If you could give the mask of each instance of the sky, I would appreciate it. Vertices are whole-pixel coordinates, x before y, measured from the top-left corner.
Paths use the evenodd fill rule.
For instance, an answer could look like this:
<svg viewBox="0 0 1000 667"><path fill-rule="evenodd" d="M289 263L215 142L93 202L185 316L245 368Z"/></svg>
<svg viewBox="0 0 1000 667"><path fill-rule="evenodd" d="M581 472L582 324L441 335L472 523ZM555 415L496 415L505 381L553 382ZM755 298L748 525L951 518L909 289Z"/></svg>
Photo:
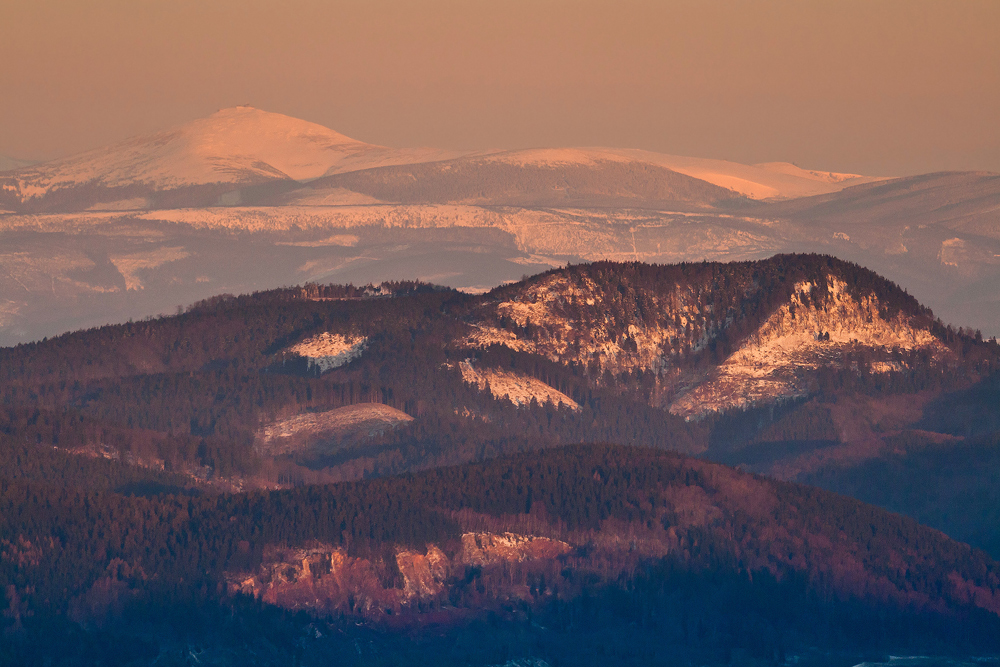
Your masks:
<svg viewBox="0 0 1000 667"><path fill-rule="evenodd" d="M943 170L1000 170L1000 0L826 0L618 0L614 1L289 0L266 2L259 0L0 0L0 155L39 160L52 159L205 116L221 108L244 104L309 120L364 141L396 147L513 148L540 146L617 146L745 162L788 161L809 168L878 175L901 175Z"/></svg>

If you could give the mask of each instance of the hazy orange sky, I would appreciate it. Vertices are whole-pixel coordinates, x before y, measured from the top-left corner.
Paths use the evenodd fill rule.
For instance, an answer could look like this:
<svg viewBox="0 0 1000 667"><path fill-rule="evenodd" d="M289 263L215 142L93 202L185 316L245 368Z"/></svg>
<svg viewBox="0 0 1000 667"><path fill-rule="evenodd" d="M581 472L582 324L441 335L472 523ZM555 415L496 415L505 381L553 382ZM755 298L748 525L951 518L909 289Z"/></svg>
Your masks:
<svg viewBox="0 0 1000 667"><path fill-rule="evenodd" d="M393 146L508 148L547 145L609 145L748 162L787 160L807 167L888 175L948 169L1000 170L1000 1L666 1L384 1L124 0L0 0L0 154L45 160L172 125L242 103L311 120L362 140Z"/></svg>

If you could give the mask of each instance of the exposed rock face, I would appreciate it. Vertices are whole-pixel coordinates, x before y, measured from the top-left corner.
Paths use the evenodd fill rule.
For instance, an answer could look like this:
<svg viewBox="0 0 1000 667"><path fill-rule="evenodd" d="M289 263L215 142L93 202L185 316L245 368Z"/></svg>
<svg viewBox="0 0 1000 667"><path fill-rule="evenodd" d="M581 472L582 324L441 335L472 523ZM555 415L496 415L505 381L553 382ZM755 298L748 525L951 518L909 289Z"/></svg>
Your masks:
<svg viewBox="0 0 1000 667"><path fill-rule="evenodd" d="M842 280L832 279L828 288L828 298L819 306L808 297L817 285L806 282L798 283L789 302L778 308L740 348L715 369L712 377L688 391L670 406L671 413L692 416L808 394L814 381L809 373L825 365L840 366L849 352L860 347L878 351L928 349L940 356L949 352L927 329L917 328L900 313L888 320L883 317L878 299L873 294L856 300ZM877 361L869 365L870 372L888 372L900 369L899 362Z"/></svg>
<svg viewBox="0 0 1000 667"><path fill-rule="evenodd" d="M401 585L392 585L388 565L380 560L348 556L345 549L322 545L310 548L271 548L265 551L263 563L256 572L232 572L226 577L230 593L241 593L258 597L268 603L291 609L307 609L328 613L336 612L366 615L382 615L386 610L397 611L415 602L437 600L445 594L455 578L464 576L466 567L494 567L537 560L553 560L574 550L569 544L554 539L511 533L495 534L479 532L463 534L460 549L451 559L436 545L428 545L425 553L407 549L397 549L394 562L402 578Z"/></svg>
<svg viewBox="0 0 1000 667"><path fill-rule="evenodd" d="M452 564L444 553L436 545L428 545L427 554L421 554L407 550L400 550L396 556L396 562L404 581L402 594L405 600L410 600L417 598L427 598L437 596L445 590L445 582L450 572Z"/></svg>
<svg viewBox="0 0 1000 667"><path fill-rule="evenodd" d="M620 375L636 372L653 372L659 386L652 402L681 416L696 417L712 412L752 406L802 396L816 388L816 371L825 366L842 368L855 363L850 353L866 350L867 363L857 371L878 373L905 370L893 353L925 350L940 361L950 356L946 347L915 317L885 307L875 292L859 293L835 273L795 283L787 298L754 320L746 316L746 303L761 299L763 286L746 276L723 291L708 283L629 284L627 294L594 279L595 271L554 273L497 296L466 341L469 346L484 347L495 344L548 357L554 361L585 366L598 381L604 373ZM732 351L720 362L704 360L692 369L688 359L716 352L720 344ZM734 336L733 328L745 332Z"/></svg>
<svg viewBox="0 0 1000 667"><path fill-rule="evenodd" d="M307 609L329 613L335 612L365 613L375 609L398 607L402 592L382 585L380 574L369 559L349 557L344 549L318 546L310 549L291 549L273 548L265 551L264 561L256 573L233 573L227 576L230 593L239 592L261 598L265 602L286 608Z"/></svg>
<svg viewBox="0 0 1000 667"><path fill-rule="evenodd" d="M570 552L573 548L564 542L543 537L527 536L506 532L500 535L488 533L465 533L462 537L461 563L472 565L490 565L505 562L517 562L534 559L553 559Z"/></svg>

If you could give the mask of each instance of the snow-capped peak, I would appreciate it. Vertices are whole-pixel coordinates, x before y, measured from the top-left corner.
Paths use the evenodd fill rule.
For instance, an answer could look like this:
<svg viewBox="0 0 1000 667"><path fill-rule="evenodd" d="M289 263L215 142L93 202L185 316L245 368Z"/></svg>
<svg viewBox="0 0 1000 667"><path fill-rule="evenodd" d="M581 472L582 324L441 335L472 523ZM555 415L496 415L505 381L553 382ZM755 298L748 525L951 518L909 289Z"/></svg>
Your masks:
<svg viewBox="0 0 1000 667"><path fill-rule="evenodd" d="M242 157L265 163L296 180L307 180L322 175L347 152L353 152L370 146L320 125L281 114L263 111L249 106L240 106L221 110L205 118L193 121L178 128L179 148L206 161L223 160Z"/></svg>
<svg viewBox="0 0 1000 667"><path fill-rule="evenodd" d="M237 185L280 179L306 180L320 176L344 160L365 152L385 150L356 140L317 124L247 106L221 109L209 116L163 131L131 138L118 143L66 158L20 170L16 175L22 200L40 197L52 191L86 184L109 188L141 185L163 190L195 185L226 183Z"/></svg>

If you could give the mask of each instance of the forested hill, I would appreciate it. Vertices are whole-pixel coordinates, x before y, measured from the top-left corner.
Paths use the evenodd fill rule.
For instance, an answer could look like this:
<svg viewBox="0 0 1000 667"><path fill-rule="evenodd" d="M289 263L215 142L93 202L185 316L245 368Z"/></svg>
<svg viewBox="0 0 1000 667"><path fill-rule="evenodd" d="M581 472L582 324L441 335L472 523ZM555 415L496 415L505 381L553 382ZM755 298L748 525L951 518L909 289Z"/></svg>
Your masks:
<svg viewBox="0 0 1000 667"><path fill-rule="evenodd" d="M742 658L781 663L799 654L805 664L839 654L844 661L875 652L967 653L1000 650L1000 564L915 522L830 493L760 478L674 454L645 449L594 445L566 447L407 476L273 492L145 499L105 493L84 493L31 482L3 482L0 486L1 582L6 663L158 664L192 652L200 662L214 664L272 664L293 658L300 664L418 663L487 665L528 657L579 665L725 663Z"/></svg>
<svg viewBox="0 0 1000 667"><path fill-rule="evenodd" d="M0 350L0 436L8 475L59 482L59 469L91 488L116 488L77 470L66 454L89 455L145 468L158 484L177 485L176 473L193 485L237 488L333 481L451 464L566 443L608 441L695 453L718 450L724 437L727 420L757 409L754 430L781 416L773 410L819 395L889 395L962 389L997 366L998 346L970 333L947 328L901 289L867 270L828 257L788 255L757 262L663 266L599 263L556 270L477 296L407 282L364 287L316 285L206 301L174 316L72 333L46 341Z"/></svg>
<svg viewBox="0 0 1000 667"><path fill-rule="evenodd" d="M1000 543L984 484L992 468L953 466L952 473L974 479L972 496L950 495L936 514L910 500L928 461L960 450L966 462L989 461L1000 430L994 413L999 353L995 342L945 325L898 287L863 268L818 255L786 255L757 262L666 266L601 263L566 267L476 296L412 282L363 286L310 285L243 296L218 296L172 316L83 331L0 351L0 558L3 664L211 664L382 664L500 664L532 658L575 664L676 664L829 659L828 650L844 650L854 665L864 651L974 652L1000 650L1000 569L989 556L912 521L828 492L742 473L704 459L739 465L785 480L805 479L860 495L873 487L869 469L899 472L878 477L883 503L988 548ZM879 463L911 452L925 457L880 469Z"/></svg>

